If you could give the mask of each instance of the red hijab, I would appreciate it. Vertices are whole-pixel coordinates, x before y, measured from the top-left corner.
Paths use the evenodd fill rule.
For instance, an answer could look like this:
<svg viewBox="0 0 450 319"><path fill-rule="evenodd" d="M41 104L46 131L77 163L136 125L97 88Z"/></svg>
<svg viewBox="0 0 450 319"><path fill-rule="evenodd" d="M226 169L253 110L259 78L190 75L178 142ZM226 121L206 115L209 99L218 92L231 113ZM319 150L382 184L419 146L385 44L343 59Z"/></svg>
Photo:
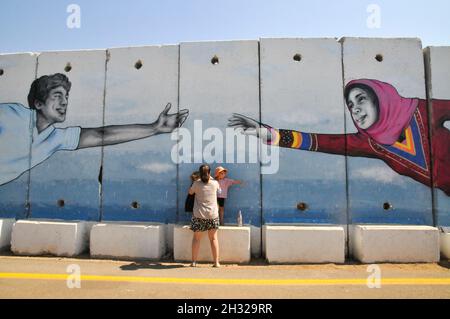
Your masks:
<svg viewBox="0 0 450 319"><path fill-rule="evenodd" d="M378 98L379 108L378 120L372 126L367 129L360 129L354 120L354 123L359 132L371 138L380 144L391 145L395 143L403 131L408 127L412 117L417 107L419 102L417 98L405 98L399 95L396 89L390 84L376 80L366 79L351 80L346 86L346 90L350 86L356 84L363 84L369 86L374 92Z"/></svg>

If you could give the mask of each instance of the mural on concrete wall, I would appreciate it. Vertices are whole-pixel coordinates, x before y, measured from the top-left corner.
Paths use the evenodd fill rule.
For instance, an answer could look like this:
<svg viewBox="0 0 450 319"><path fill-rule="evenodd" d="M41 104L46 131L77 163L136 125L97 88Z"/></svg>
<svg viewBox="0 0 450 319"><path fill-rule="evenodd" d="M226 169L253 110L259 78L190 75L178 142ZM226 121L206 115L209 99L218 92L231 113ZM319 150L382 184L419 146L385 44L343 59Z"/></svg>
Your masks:
<svg viewBox="0 0 450 319"><path fill-rule="evenodd" d="M179 221L188 222L192 215L184 213L184 204L187 192L191 183L190 175L204 162L209 163L213 172L219 165L228 169L228 178L244 181L241 185L230 188L225 206L224 219L225 224L236 224L238 213L241 209L244 224L261 226L260 175L261 170L258 160L257 149L249 146L258 144L256 138L243 136L238 140L234 130L227 127L227 119L230 114L242 110L255 117L259 114L258 48L258 47L258 41L196 42L180 44L180 88L179 97L180 105L189 105L190 119L185 127L190 133L180 129L180 158L184 158L179 165L178 183L179 203Z"/></svg>
<svg viewBox="0 0 450 319"><path fill-rule="evenodd" d="M163 48L124 48L97 52L41 53L37 64L35 56L27 65L21 60L16 63L28 73L7 70L1 89L0 118L0 198L2 216L18 216L32 202L31 217L98 220L139 220L168 222L187 221L191 217L181 210L190 181L189 176L202 161L228 168L232 178L243 180L244 184L231 190L225 213L225 223L235 223L238 211L243 210L244 222L256 226L270 222L303 223L431 223L431 182L439 192L433 203L439 214L448 221L448 200L450 196L450 125L450 102L448 95L433 95L430 120L427 113L427 102L422 91L424 78L418 71L414 79L407 73L398 78L387 73L392 64L375 62L374 72L366 71L351 52L361 52L348 44L347 54L335 40L304 43L298 39L291 42L263 40L258 51L258 41L241 41L185 44ZM261 175L262 157L252 145L256 135L266 144L283 148L271 148L281 155L280 170L271 175ZM196 118L184 125L190 135L177 134L191 147L182 149L177 156L188 160L175 163L171 151L177 150L166 135L152 138L148 144L147 137L171 132L183 124L188 116ZM243 144L238 141L239 134L228 128L226 118L233 114L228 124L250 136ZM68 77L56 72L67 60L75 66ZM172 111L169 104L161 111L168 101L189 106L190 110ZM382 209L382 202L394 202L395 214L386 214ZM299 210L297 202L304 201L311 206L308 213ZM414 42L418 62L422 61L421 45ZM323 63L327 57L328 74L317 72ZM422 70L411 61L403 70ZM26 101L28 81L35 78ZM309 150L303 156L289 149ZM63 208L55 205L60 198L67 203ZM428 151L432 131L433 155ZM442 91L447 94L449 87L442 84ZM308 58L321 51L319 58ZM18 208L11 209L11 198ZM293 58L292 51L303 53ZM148 124L130 124L154 120ZM435 83L448 83L438 78ZM71 92L71 108L67 107Z"/></svg>
<svg viewBox="0 0 450 319"><path fill-rule="evenodd" d="M342 47L334 38L309 39L293 38L270 38L260 40L260 60L261 122L270 124L271 126L294 130L299 129L299 122L303 131L310 132L320 132L326 134L346 134L345 127L342 68ZM277 148L264 145L262 149L267 148L270 153L277 154L278 169L276 174L263 174L261 178L262 206L263 219L265 223L347 224L346 169L346 158L318 152L293 152L287 148ZM237 112L252 117L246 109ZM265 163L264 156L265 152L261 152L261 161Z"/></svg>
<svg viewBox="0 0 450 319"><path fill-rule="evenodd" d="M162 134L148 139L142 139L124 144L103 147L101 197L101 219L105 221L117 220L122 221L138 221L175 223L177 215L177 164L172 160L171 152L175 144L172 139L172 134ZM178 109L179 45L165 45L163 46L152 46L108 49L107 72L105 86L104 125L116 125L149 121L158 117L161 111L160 106L166 105L167 101L173 101L172 110ZM192 116L192 109L190 108L190 119Z"/></svg>
<svg viewBox="0 0 450 319"><path fill-rule="evenodd" d="M450 106L448 102L450 95L449 85L450 81L450 47L429 47L425 49L425 61L427 80L427 86L429 105L431 139L431 146L433 158L438 157L443 158L448 157L448 150L450 150L450 139L445 137L449 133L442 128L450 129ZM450 197L440 190L435 188L434 191L433 205L437 225L444 226L450 226ZM434 165L433 170L433 176L439 176L443 170L449 169L444 166ZM442 160L440 163L445 164Z"/></svg>
<svg viewBox="0 0 450 319"><path fill-rule="evenodd" d="M21 54L0 54L0 69L4 72L0 77L0 91L1 101L13 101L25 105L27 104L26 100L27 91L19 83L27 82L28 86L34 78L35 80L37 55L32 53L25 53ZM21 177L14 180L14 181L0 187L0 214L1 218L12 218L17 217L21 218L26 217L30 175L29 172L21 175ZM1 152L6 152L10 151L17 152L20 147L24 148L19 152L27 152L29 149L29 145L14 145L9 143L9 138L2 138L0 140L0 148ZM24 123L23 131L27 131L29 127L28 123ZM1 131L0 134L13 134L12 132ZM28 82L23 80L28 78ZM10 136L14 139L14 134Z"/></svg>
<svg viewBox="0 0 450 319"><path fill-rule="evenodd" d="M414 98L405 98L399 95L397 91L392 85L378 80L361 79L351 81L346 85L344 93L346 103L358 132L354 134L325 134L309 133L290 130L277 129L240 114L234 114L229 120L229 126L239 129L245 134L258 136L266 144L287 148L328 153L381 159L392 169L399 174L407 176L431 188L431 168L430 164L427 104L426 100ZM440 174L435 177L434 186L442 190L450 197L450 149L443 147L434 158L433 165L441 167ZM440 132L439 137L443 146L447 145L450 140L450 132L444 125L445 121L450 119L450 101L442 101L442 107L435 109L436 114L441 120L436 122L437 127L432 129Z"/></svg>
<svg viewBox="0 0 450 319"><path fill-rule="evenodd" d="M19 103L0 103L0 144L29 145L29 149L21 147L16 148L17 152L12 151L0 153L0 185L4 185L20 177L23 173L45 161L56 152L64 150L69 151L93 147L119 144L160 134L172 132L176 128L181 126L189 115L187 108L176 113L169 113L172 104L168 103L155 122L146 124L115 125L92 128L84 128L77 126L62 128L55 128L53 124L65 122L71 83L66 75L57 73L52 75L44 75L33 81L28 96L29 108Z"/></svg>

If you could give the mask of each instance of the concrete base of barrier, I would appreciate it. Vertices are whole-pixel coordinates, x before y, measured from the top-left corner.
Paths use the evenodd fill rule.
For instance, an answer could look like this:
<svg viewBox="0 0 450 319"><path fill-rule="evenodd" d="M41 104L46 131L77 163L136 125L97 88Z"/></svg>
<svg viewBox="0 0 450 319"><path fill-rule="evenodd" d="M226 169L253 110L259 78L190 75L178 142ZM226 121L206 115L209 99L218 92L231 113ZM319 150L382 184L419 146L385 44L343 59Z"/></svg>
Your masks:
<svg viewBox="0 0 450 319"><path fill-rule="evenodd" d="M88 248L89 228L86 222L49 221L47 220L19 220L14 224L11 239L11 250L14 254L21 255L48 255L65 256L69 257L78 255L84 252Z"/></svg>
<svg viewBox="0 0 450 319"><path fill-rule="evenodd" d="M442 227L442 231L440 234L440 250L441 256L442 258L450 260L450 227Z"/></svg>
<svg viewBox="0 0 450 319"><path fill-rule="evenodd" d="M11 242L11 235L14 222L15 224L15 219L0 219L0 251L7 250L10 248Z"/></svg>
<svg viewBox="0 0 450 319"><path fill-rule="evenodd" d="M219 244L219 258L220 262L239 263L248 263L250 260L250 244L251 232L250 227L221 226L218 232ZM193 233L189 228L189 226L176 225L174 229L174 259L177 261L192 261L192 241ZM198 261L204 261L211 262L213 261L208 237L207 233L205 232L201 241L198 259Z"/></svg>
<svg viewBox="0 0 450 319"><path fill-rule="evenodd" d="M166 225L162 224L149 223L127 222L126 224L110 222L112 223L101 223L95 224L92 228L90 238L90 251L91 257L98 258L135 259L142 259L157 260L162 258L166 251Z"/></svg>
<svg viewBox="0 0 450 319"><path fill-rule="evenodd" d="M265 250L265 256L269 263L345 263L345 232L343 227L337 226L290 226L266 225L263 232L265 238L264 242Z"/></svg>
<svg viewBox="0 0 450 319"><path fill-rule="evenodd" d="M250 233L251 239L250 238L251 246L251 256L255 258L259 258L263 256L261 256L262 249L261 244L262 246L261 238L261 234L262 228L251 225L249 225L251 234Z"/></svg>
<svg viewBox="0 0 450 319"><path fill-rule="evenodd" d="M407 263L418 262L435 262L439 261L439 232L437 228L425 226L375 225L355 225L352 240L354 258L363 263L390 262L403 262Z"/></svg>

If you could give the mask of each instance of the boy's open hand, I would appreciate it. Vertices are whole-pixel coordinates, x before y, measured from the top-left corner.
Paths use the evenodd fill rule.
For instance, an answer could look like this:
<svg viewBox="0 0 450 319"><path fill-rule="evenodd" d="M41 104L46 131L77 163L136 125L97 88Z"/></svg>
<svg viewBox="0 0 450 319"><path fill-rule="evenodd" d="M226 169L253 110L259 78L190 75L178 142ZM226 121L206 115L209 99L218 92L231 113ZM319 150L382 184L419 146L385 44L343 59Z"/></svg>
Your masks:
<svg viewBox="0 0 450 319"><path fill-rule="evenodd" d="M170 114L168 113L171 107L171 103L168 103L165 108L160 114L156 122L156 129L158 133L170 133L177 128L182 126L189 114L189 110L185 109L181 110L177 113Z"/></svg>

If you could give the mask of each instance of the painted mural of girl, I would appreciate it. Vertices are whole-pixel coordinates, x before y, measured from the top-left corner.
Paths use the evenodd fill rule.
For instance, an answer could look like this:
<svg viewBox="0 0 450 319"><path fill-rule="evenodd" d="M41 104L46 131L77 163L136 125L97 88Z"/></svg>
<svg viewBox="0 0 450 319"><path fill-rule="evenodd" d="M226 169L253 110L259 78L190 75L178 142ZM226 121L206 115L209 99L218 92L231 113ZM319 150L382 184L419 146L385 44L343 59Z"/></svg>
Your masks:
<svg viewBox="0 0 450 319"><path fill-rule="evenodd" d="M433 123L432 132L434 141L433 156L433 166L434 176L431 170L430 153L429 124L427 110L427 101L423 99L402 97L392 85L378 80L364 79L350 81L345 87L344 94L346 103L358 132L353 134L321 134L300 132L292 130L277 129L240 114L234 114L229 120L229 126L242 130L242 133L259 137L264 143L281 147L343 155L373 158L381 159L397 173L410 177L419 182L430 187L432 183L432 174L434 186L440 189L450 196L450 132L444 125L445 121L450 120L450 100L433 100Z"/></svg>
<svg viewBox="0 0 450 319"><path fill-rule="evenodd" d="M28 107L18 103L0 103L0 164L0 186L17 178L23 173L41 163L58 151L65 150L70 150L118 144L149 137L155 135L171 132L182 125L188 116L188 109L181 110L177 113L169 114L171 106L170 102L153 123L116 125L92 128L85 128L77 126L62 128L55 128L53 124L65 122L71 83L65 74L58 73L51 75L45 75L33 81L28 96Z"/></svg>

